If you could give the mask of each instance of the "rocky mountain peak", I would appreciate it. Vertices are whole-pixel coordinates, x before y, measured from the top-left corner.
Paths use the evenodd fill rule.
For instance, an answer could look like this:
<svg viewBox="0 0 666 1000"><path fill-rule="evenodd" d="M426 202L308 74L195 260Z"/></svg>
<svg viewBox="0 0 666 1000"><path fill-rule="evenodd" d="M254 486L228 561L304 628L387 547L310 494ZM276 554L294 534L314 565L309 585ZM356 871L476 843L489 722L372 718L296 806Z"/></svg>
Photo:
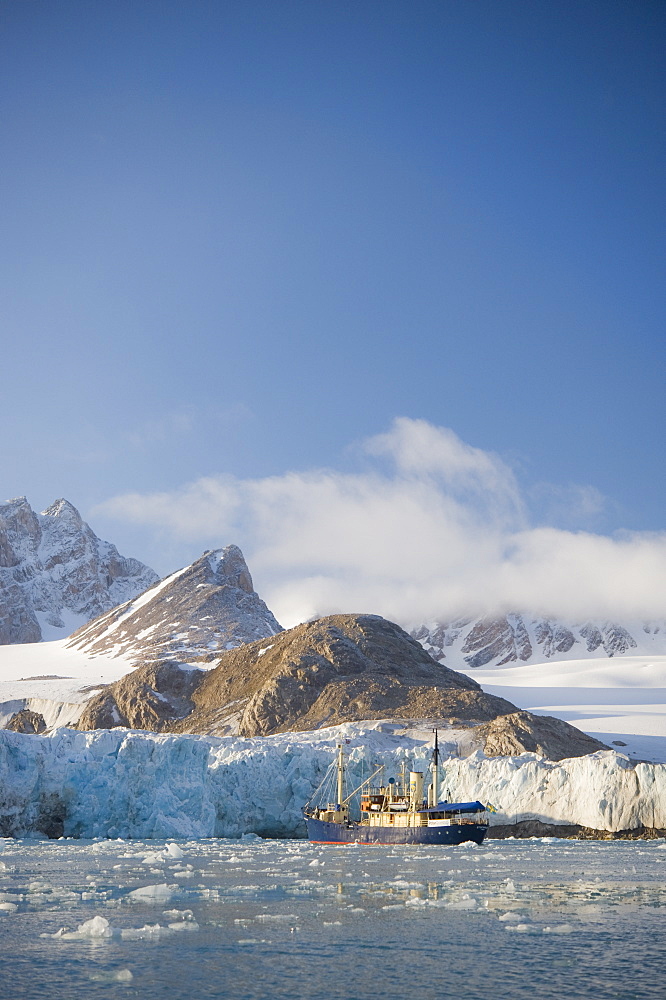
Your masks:
<svg viewBox="0 0 666 1000"><path fill-rule="evenodd" d="M666 654L666 623L627 622L622 624L610 620L565 622L552 617L541 617L515 612L501 615L488 615L464 619L434 621L414 629L410 632L438 661L460 670L466 670L544 662L549 660L578 659L594 656L610 657L627 654Z"/></svg>
<svg viewBox="0 0 666 1000"><path fill-rule="evenodd" d="M157 579L157 574L137 560L121 556L113 545L98 538L71 503L61 497L39 515L33 510L24 496L0 504L0 644L23 643L64 636L96 615L141 592Z"/></svg>
<svg viewBox="0 0 666 1000"><path fill-rule="evenodd" d="M64 498L59 498L42 512L42 516L47 517L55 517L60 518L81 527L84 523L79 511L69 501Z"/></svg>
<svg viewBox="0 0 666 1000"><path fill-rule="evenodd" d="M142 595L139 600L126 602L90 623L72 635L70 645L90 653L109 652L127 657L136 662L154 662L168 659L187 663L211 661L222 651L274 635L283 629L253 588L252 579L241 550L234 544L225 548L206 552L189 566L169 576Z"/></svg>
<svg viewBox="0 0 666 1000"><path fill-rule="evenodd" d="M221 586L225 585L238 588L249 594L253 593L253 582L242 552L238 546L232 544L224 548L206 552L201 558L201 562L207 562L212 574L212 582Z"/></svg>

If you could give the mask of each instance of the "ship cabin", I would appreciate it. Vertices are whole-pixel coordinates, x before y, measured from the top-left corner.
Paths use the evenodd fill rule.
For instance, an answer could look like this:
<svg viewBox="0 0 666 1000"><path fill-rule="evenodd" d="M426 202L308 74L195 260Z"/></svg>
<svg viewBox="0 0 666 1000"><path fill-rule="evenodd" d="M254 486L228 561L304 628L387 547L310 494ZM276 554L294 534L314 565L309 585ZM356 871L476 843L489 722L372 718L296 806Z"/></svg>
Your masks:
<svg viewBox="0 0 666 1000"><path fill-rule="evenodd" d="M349 824L349 809L346 803L339 803L329 802L324 806L313 810L311 815L315 818L328 823Z"/></svg>
<svg viewBox="0 0 666 1000"><path fill-rule="evenodd" d="M439 802L436 806L427 807L425 802L414 795L414 791L421 792L420 787L415 788L413 782L409 792L391 783L387 786L367 789L362 795L360 804L361 816L361 825L389 827L431 827L474 824L488 825L485 806L479 801L460 803Z"/></svg>
<svg viewBox="0 0 666 1000"><path fill-rule="evenodd" d="M406 788L404 784L398 784L391 778L386 786L369 787L362 793L360 802L361 818L361 825L375 826L408 827L425 825L422 821L418 810L423 806L422 795L422 783L417 787Z"/></svg>
<svg viewBox="0 0 666 1000"><path fill-rule="evenodd" d="M428 827L437 826L466 825L470 824L481 825L488 825L489 821L487 817L486 808L480 801L462 803L455 803L441 802L434 806L423 810L422 814L426 817Z"/></svg>

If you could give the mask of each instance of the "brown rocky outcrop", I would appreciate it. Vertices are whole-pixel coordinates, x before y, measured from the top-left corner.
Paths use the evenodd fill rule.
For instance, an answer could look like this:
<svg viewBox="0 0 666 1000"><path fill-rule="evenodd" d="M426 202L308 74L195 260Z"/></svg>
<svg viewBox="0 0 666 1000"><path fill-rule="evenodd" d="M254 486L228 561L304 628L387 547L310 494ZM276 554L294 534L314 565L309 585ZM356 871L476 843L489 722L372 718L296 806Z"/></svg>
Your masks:
<svg viewBox="0 0 666 1000"><path fill-rule="evenodd" d="M479 748L489 757L518 755L524 752L533 752L544 756L551 760L557 760L590 754L600 750L610 749L606 745L579 730L562 720L553 717L536 715L525 711L516 711L509 714L504 714L469 731L458 744L462 755L467 756Z"/></svg>
<svg viewBox="0 0 666 1000"><path fill-rule="evenodd" d="M190 714L194 707L190 697L203 676L203 672L197 669L189 670L183 669L173 661L166 662L145 664L104 689L87 703L77 725L79 730L107 729L122 727L160 732L170 729L174 722Z"/></svg>
<svg viewBox="0 0 666 1000"><path fill-rule="evenodd" d="M4 728L20 733L29 734L39 734L44 732L46 728L46 724L43 716L39 713L34 712L27 709L23 709L15 713Z"/></svg>
<svg viewBox="0 0 666 1000"><path fill-rule="evenodd" d="M376 615L333 615L283 632L266 641L258 642L224 653L215 669L206 674L194 694L195 712L177 725L179 731L224 733L234 731L249 737L285 731L304 731L348 721L384 718L434 718L455 724L463 720L468 724L489 720L516 707L503 699L485 694L476 682L436 663L422 647L398 626Z"/></svg>
<svg viewBox="0 0 666 1000"><path fill-rule="evenodd" d="M441 726L468 729L460 745L463 756L482 748L488 756L520 754L528 749L553 759L588 754L604 746L562 721L520 711L506 700L485 693L475 681L440 664L396 624L374 615L333 615L224 652L211 670L184 669L177 662L147 663L96 695L89 703L78 725L78 729L127 727L169 732L255 737L290 731L308 731L341 723L376 719L431 720Z"/></svg>

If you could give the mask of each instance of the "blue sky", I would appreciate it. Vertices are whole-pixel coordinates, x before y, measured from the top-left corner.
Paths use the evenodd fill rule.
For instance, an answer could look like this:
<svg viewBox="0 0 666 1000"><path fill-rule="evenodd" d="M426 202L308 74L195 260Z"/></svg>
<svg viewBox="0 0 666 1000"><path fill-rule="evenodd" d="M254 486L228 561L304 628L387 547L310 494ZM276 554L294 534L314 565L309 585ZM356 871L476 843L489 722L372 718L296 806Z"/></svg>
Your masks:
<svg viewBox="0 0 666 1000"><path fill-rule="evenodd" d="M183 543L182 522L149 517L155 493L179 503L200 480L269 483L327 468L331 475L381 475L369 441L395 432L396 417L454 434L461 443L497 459L516 481L524 524L616 538L619 531L660 532L664 526L664 121L666 7L657 2L483 2L297 2L4 0L0 7L0 101L3 123L0 293L2 300L2 466L5 497L24 493L38 509L62 494L80 508L100 534L164 572L209 546L240 540L252 546L257 524L203 524Z"/></svg>

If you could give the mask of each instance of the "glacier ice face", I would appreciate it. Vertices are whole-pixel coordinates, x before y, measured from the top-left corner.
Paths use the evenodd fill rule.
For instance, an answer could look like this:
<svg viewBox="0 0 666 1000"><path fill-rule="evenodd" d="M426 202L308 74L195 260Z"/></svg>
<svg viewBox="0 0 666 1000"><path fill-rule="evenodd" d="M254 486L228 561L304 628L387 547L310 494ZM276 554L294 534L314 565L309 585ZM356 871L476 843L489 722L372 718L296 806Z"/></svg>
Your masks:
<svg viewBox="0 0 666 1000"><path fill-rule="evenodd" d="M165 735L125 730L77 732L63 728L46 737L0 731L0 836L38 836L152 838L240 837L245 834L296 836L304 834L301 810L319 784L333 756L341 733L351 737L348 780L357 784L370 773L370 764L377 759L387 764L387 773L396 774L405 759L425 771L431 751L425 746L397 747L389 740L382 750L375 735L373 748L364 748L366 733L349 725L325 731L250 739ZM573 824L608 831L666 827L666 764L631 764L624 756L608 750L588 756L553 763L529 753L518 757L486 759L480 752L464 760L452 758L445 762L445 784L454 800L482 800L498 808L491 822L503 825L532 819L551 824Z"/></svg>

